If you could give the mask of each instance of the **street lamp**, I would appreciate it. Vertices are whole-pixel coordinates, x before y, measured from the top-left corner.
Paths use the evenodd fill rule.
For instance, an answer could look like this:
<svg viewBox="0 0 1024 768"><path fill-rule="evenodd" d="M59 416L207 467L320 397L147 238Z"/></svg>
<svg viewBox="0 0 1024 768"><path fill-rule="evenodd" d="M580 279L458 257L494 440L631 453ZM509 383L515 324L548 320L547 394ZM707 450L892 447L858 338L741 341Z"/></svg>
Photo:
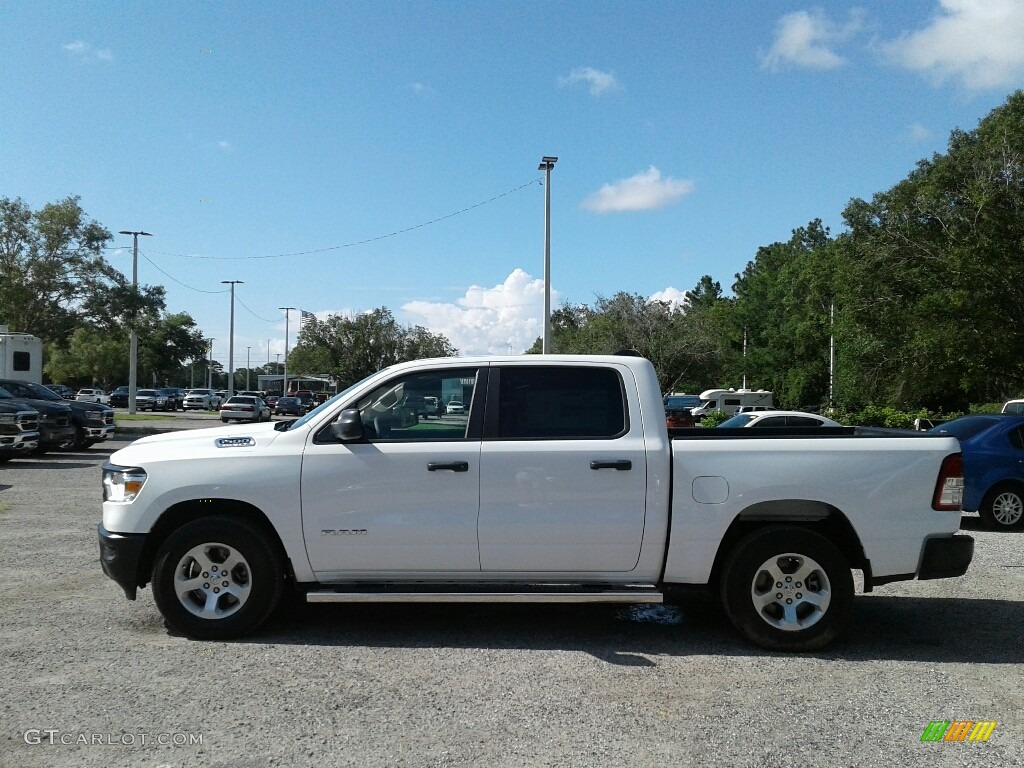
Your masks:
<svg viewBox="0 0 1024 768"><path fill-rule="evenodd" d="M229 368L227 394L229 398L234 395L233 382L233 362L234 300L234 292L236 284L244 284L244 281L236 280L224 280L220 283L230 285L231 296L230 315L229 338Z"/></svg>
<svg viewBox="0 0 1024 768"><path fill-rule="evenodd" d="M551 288L550 265L550 176L558 157L544 156L537 170L545 170L545 206L544 229L544 322L542 342L542 353L547 355L550 351L551 331Z"/></svg>
<svg viewBox="0 0 1024 768"><path fill-rule="evenodd" d="M286 346L284 354L285 359L283 375L282 392L282 396L286 396L288 393L287 387L288 379L288 363L289 341L289 329L290 311L294 311L298 308L290 307L280 307L279 309L286 312Z"/></svg>
<svg viewBox="0 0 1024 768"><path fill-rule="evenodd" d="M153 236L145 231L119 231L119 234L133 235L133 267L132 278L133 302L131 318L130 337L129 404L129 414L136 414L137 361L137 336L136 323L137 307L136 303L137 295L137 270L138 236Z"/></svg>

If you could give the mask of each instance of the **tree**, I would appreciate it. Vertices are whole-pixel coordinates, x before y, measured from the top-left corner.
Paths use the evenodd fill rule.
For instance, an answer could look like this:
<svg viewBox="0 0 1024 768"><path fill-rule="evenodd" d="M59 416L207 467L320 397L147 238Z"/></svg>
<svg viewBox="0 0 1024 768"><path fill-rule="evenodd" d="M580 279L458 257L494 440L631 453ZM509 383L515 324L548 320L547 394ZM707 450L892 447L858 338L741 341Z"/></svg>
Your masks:
<svg viewBox="0 0 1024 768"><path fill-rule="evenodd" d="M959 410L970 402L1004 398L1024 385L1024 168L1024 93L1018 91L980 122L976 131L953 131L947 152L919 162L908 178L867 201L854 199L843 213L850 231L843 239L842 282L847 286L848 366L860 371L865 402Z"/></svg>
<svg viewBox="0 0 1024 768"><path fill-rule="evenodd" d="M119 274L102 258L102 248L112 237L111 233L96 222L88 220L76 197L69 197L58 203L51 203L34 212L20 199L0 198L0 322L19 332L32 333L46 340L67 338L82 321L86 302Z"/></svg>
<svg viewBox="0 0 1024 768"><path fill-rule="evenodd" d="M313 375L326 373L335 379L341 387L346 387L385 367L399 362L426 357L446 357L456 354L456 350L443 335L432 334L421 326L402 327L387 308L382 307L354 317L330 315L324 320L317 319L304 322L296 346L289 356L289 374L303 373Z"/></svg>

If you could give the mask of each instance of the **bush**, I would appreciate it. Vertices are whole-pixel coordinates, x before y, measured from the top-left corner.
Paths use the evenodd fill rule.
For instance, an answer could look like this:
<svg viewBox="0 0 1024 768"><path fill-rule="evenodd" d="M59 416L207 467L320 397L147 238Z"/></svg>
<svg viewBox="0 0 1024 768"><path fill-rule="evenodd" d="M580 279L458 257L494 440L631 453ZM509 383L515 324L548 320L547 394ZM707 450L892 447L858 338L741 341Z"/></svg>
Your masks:
<svg viewBox="0 0 1024 768"><path fill-rule="evenodd" d="M964 414L958 412L946 414L939 412L931 412L925 409L913 412L899 410L891 407L873 406L868 406L860 411L854 412L838 412L831 417L845 425L856 426L867 426L902 429L914 429L916 419L925 419L941 421L948 421Z"/></svg>
<svg viewBox="0 0 1024 768"><path fill-rule="evenodd" d="M729 418L723 411L715 410L703 416L700 422L701 426L709 428L716 427L725 421Z"/></svg>

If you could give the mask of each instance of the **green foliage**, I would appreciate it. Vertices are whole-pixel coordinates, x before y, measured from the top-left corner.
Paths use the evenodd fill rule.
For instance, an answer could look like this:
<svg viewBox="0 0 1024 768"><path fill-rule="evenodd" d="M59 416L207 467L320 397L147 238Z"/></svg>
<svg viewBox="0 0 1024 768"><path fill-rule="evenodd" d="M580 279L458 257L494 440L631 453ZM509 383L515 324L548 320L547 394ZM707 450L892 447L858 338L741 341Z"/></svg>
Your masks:
<svg viewBox="0 0 1024 768"><path fill-rule="evenodd" d="M325 373L337 380L340 387L346 387L385 367L404 361L430 357L447 357L457 353L445 336L432 334L422 327L404 327L398 324L388 309L383 307L354 317L330 315L324 320L310 320L303 324L298 343L289 356L289 373L316 375Z"/></svg>
<svg viewBox="0 0 1024 768"><path fill-rule="evenodd" d="M45 346L45 372L51 380L81 386L98 385L108 389L128 381L130 328L135 324L139 341L139 384L184 381L184 361L203 356L203 338L191 317L185 313L165 315L164 288L157 286L132 286L121 273L103 259L102 249L113 238L108 230L87 218L76 197L69 197L33 212L21 199L0 198L0 322L15 331L31 333L43 339Z"/></svg>
<svg viewBox="0 0 1024 768"><path fill-rule="evenodd" d="M701 426L708 428L713 428L718 426L731 417L719 410L715 410L710 412L702 417L700 422Z"/></svg>
<svg viewBox="0 0 1024 768"><path fill-rule="evenodd" d="M916 419L949 420L964 414L958 412L948 413L934 412L923 409L916 411L906 411L886 406L867 406L861 410L852 412L839 412L829 415L835 420L845 425L852 426L869 426L902 429L914 429Z"/></svg>

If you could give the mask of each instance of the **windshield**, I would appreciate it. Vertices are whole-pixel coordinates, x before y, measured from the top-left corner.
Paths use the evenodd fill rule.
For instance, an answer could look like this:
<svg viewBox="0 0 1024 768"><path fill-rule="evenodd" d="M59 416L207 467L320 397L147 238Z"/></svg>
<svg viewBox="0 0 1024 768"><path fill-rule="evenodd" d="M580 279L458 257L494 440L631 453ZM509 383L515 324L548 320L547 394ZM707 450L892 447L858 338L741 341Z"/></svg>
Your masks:
<svg viewBox="0 0 1024 768"><path fill-rule="evenodd" d="M718 428L737 428L746 427L752 420L756 418L756 415L752 413L745 413L743 414L739 414L730 418L718 425Z"/></svg>
<svg viewBox="0 0 1024 768"><path fill-rule="evenodd" d="M27 382L9 382L4 385L12 395L19 398L24 398L64 402L61 397L44 386Z"/></svg>
<svg viewBox="0 0 1024 768"><path fill-rule="evenodd" d="M698 407L700 404L700 398L695 396L691 397L671 396L665 399L665 406L667 410L677 410Z"/></svg>

